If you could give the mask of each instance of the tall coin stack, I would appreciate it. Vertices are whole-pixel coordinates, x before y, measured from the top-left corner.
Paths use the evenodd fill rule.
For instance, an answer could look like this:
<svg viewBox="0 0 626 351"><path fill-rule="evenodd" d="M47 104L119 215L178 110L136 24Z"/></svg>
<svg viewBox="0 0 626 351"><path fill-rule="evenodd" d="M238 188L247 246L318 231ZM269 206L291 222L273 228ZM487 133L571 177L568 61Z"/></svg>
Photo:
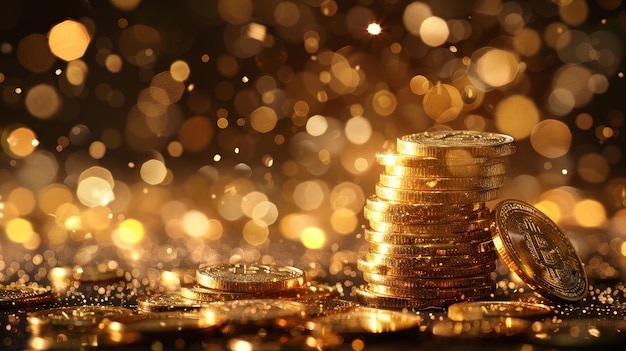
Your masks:
<svg viewBox="0 0 626 351"><path fill-rule="evenodd" d="M364 210L364 216L370 222L364 234L370 244L368 252L358 260L357 265L367 283L355 290L360 303L383 308L408 308L443 307L459 301L483 299L491 294L495 287L492 276L497 258L489 228L489 210L485 202L497 199L504 180L505 158L515 152L514 138L503 134L469 131L433 131L402 136L397 139L396 151L378 154L377 162L385 168L380 174L375 193L368 198Z"/></svg>

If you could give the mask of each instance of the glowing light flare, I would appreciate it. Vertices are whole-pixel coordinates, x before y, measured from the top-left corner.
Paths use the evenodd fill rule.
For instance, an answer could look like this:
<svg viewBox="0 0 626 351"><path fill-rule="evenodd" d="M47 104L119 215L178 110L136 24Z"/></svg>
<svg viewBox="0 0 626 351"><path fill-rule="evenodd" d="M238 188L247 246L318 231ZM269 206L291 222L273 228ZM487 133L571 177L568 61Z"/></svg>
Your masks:
<svg viewBox="0 0 626 351"><path fill-rule="evenodd" d="M115 199L115 196L113 190L113 186L103 178L94 176L83 178L79 183L76 192L77 197L80 202L86 206L90 207L101 206L105 206Z"/></svg>
<svg viewBox="0 0 626 351"><path fill-rule="evenodd" d="M251 219L258 224L262 225L267 226L271 225L275 223L277 219L279 214L277 206L273 203L269 201L263 201L255 205L252 214Z"/></svg>
<svg viewBox="0 0 626 351"><path fill-rule="evenodd" d="M72 20L66 20L53 26L48 34L48 43L50 47L50 51L56 56L66 61L71 61L81 58L84 54L90 42L90 36L88 30L82 23Z"/></svg>
<svg viewBox="0 0 626 351"><path fill-rule="evenodd" d="M217 220L208 218L205 214L197 210L190 210L183 215L182 220L182 226L186 234L193 237L202 237L211 240L217 240L223 235L223 225Z"/></svg>
<svg viewBox="0 0 626 351"><path fill-rule="evenodd" d="M447 24L445 20L436 16L432 16L427 18L421 23L419 31L422 41L427 45L431 47L437 47L443 45L448 39L450 32Z"/></svg>
<svg viewBox="0 0 626 351"><path fill-rule="evenodd" d="M411 79L410 84L410 88L413 93L417 95L423 95L430 90L432 86L432 82L429 81L425 76L421 75L416 75Z"/></svg>
<svg viewBox="0 0 626 351"><path fill-rule="evenodd" d="M173 62L170 66L170 72L171 76L175 81L182 82L186 81L189 77L191 71L189 65L184 60L178 60Z"/></svg>
<svg viewBox="0 0 626 351"><path fill-rule="evenodd" d="M243 237L246 242L252 245L257 246L261 245L267 241L269 234L269 229L267 226L253 220L248 220L243 228Z"/></svg>
<svg viewBox="0 0 626 351"><path fill-rule="evenodd" d="M313 115L307 119L306 125L305 127L307 132L312 136L319 136L324 134L328 129L328 123L327 119L323 116L319 115Z"/></svg>
<svg viewBox="0 0 626 351"><path fill-rule="evenodd" d="M316 181L310 180L312 181L304 181L298 184L294 189L292 196L293 200L299 208L306 210L313 210L319 208L322 204L326 196L326 189L322 186L323 182Z"/></svg>
<svg viewBox="0 0 626 351"><path fill-rule="evenodd" d="M462 97L457 88L448 84L442 84L439 82L427 91L423 99L423 107L426 114L431 118L440 123L448 122L457 118L464 106Z"/></svg>
<svg viewBox="0 0 626 351"><path fill-rule="evenodd" d="M20 216L24 216L29 214L34 210L35 206L36 199L34 193L30 189L23 187L17 187L12 189L6 199L10 203L15 207L15 209Z"/></svg>
<svg viewBox="0 0 626 351"><path fill-rule="evenodd" d="M113 240L116 246L123 248L131 248L136 245L140 243L144 238L145 234L145 230L144 226L140 221L130 218L132 219L127 219L121 222L116 229L113 234Z"/></svg>
<svg viewBox="0 0 626 351"><path fill-rule="evenodd" d="M486 90L502 87L513 82L520 70L519 62L515 56L511 52L494 48L486 47L476 51L472 54L469 73L469 77L473 84Z"/></svg>
<svg viewBox="0 0 626 351"><path fill-rule="evenodd" d="M178 131L180 142L186 151L193 152L199 152L205 149L209 145L214 133L214 128L209 119L203 116L194 116L185 120Z"/></svg>
<svg viewBox="0 0 626 351"><path fill-rule="evenodd" d="M145 162L141 165L140 171L140 175L143 181L151 185L156 185L162 183L165 179L167 175L167 169L165 165L161 160L152 159Z"/></svg>
<svg viewBox="0 0 626 351"><path fill-rule="evenodd" d="M321 228L315 227L307 227L302 233L301 237L301 241L304 246L309 249L319 249L323 247L326 242L326 234Z"/></svg>
<svg viewBox="0 0 626 351"><path fill-rule="evenodd" d="M579 202L574 206L574 210L573 214L578 224L584 227L601 228L605 226L607 222L606 211L603 204L598 201L591 199L586 199Z"/></svg>
<svg viewBox="0 0 626 351"><path fill-rule="evenodd" d="M394 113L397 107L398 103L396 97L393 93L388 90L383 89L376 92L372 99L372 106L376 112L378 114L382 116L389 116Z"/></svg>
<svg viewBox="0 0 626 351"><path fill-rule="evenodd" d="M355 212L347 208L341 208L334 211L331 215L330 219L330 223L332 227L336 232L341 234L346 235L354 233L357 229L359 225L359 220Z"/></svg>
<svg viewBox="0 0 626 351"><path fill-rule="evenodd" d="M379 23L370 23L367 27L367 32L371 35L378 35L382 32L382 28Z"/></svg>
<svg viewBox="0 0 626 351"><path fill-rule="evenodd" d="M432 12L428 4L423 2L415 1L406 6L403 13L403 23L408 32L416 36L420 36L420 30L423 22L428 18L432 17Z"/></svg>
<svg viewBox="0 0 626 351"><path fill-rule="evenodd" d="M2 144L3 150L13 157L22 158L31 155L39 144L39 141L34 131L28 127L20 126L10 126L1 134L3 135Z"/></svg>
<svg viewBox="0 0 626 351"><path fill-rule="evenodd" d="M531 144L536 152L548 158L557 158L567 154L571 146L572 140L572 135L568 126L563 122L553 119L547 119L538 123L532 130L530 137Z"/></svg>
<svg viewBox="0 0 626 351"><path fill-rule="evenodd" d="M28 112L35 117L42 119L51 119L60 109L62 104L60 95L57 89L51 85L45 84L38 84L29 89L26 94L25 103Z"/></svg>
<svg viewBox="0 0 626 351"><path fill-rule="evenodd" d="M347 121L344 128L345 134L347 139L351 142L357 145L362 145L369 141L373 133L373 129L370 122L367 118L360 116L354 116Z"/></svg>
<svg viewBox="0 0 626 351"><path fill-rule="evenodd" d="M559 6L559 14L562 20L569 25L573 26L577 26L583 24L587 18L589 14L589 8L585 0L572 0L567 2L564 6Z"/></svg>
<svg viewBox="0 0 626 351"><path fill-rule="evenodd" d="M250 118L250 123L253 128L257 131L261 133L267 133L273 130L276 126L278 121L278 117L276 113L272 108L265 106L261 106L256 109L251 113Z"/></svg>
<svg viewBox="0 0 626 351"><path fill-rule="evenodd" d="M49 185L45 187L39 192L37 201L39 208L43 213L50 214L54 214L59 206L66 203L73 203L73 196L71 190L66 186L62 184L55 183Z"/></svg>
<svg viewBox="0 0 626 351"><path fill-rule="evenodd" d="M68 63L66 71L66 77L69 83L75 86L80 86L84 84L88 71L87 65L84 61L80 60L75 60Z"/></svg>
<svg viewBox="0 0 626 351"><path fill-rule="evenodd" d="M577 170L580 177L587 182L594 184L598 184L604 182L610 174L610 167L605 157L600 154L590 152L582 155L578 160Z"/></svg>
<svg viewBox="0 0 626 351"><path fill-rule="evenodd" d="M37 235L34 231L34 229L30 221L23 218L15 218L10 220L5 227L5 232L8 239L13 242L23 244L29 242L33 236Z"/></svg>
<svg viewBox="0 0 626 351"><path fill-rule="evenodd" d="M532 130L539 121L540 116L539 111L533 100L523 95L516 94L507 97L500 101L496 107L494 113L496 121L496 125L499 130L504 133L510 135L519 140L529 137Z"/></svg>

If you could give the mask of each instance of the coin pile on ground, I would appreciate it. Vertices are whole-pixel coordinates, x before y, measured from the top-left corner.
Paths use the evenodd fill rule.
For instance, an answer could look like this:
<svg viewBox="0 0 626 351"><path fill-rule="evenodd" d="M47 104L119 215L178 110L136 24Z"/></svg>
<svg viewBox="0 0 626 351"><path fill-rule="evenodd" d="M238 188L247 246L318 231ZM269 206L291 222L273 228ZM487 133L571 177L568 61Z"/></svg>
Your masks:
<svg viewBox="0 0 626 351"><path fill-rule="evenodd" d="M311 281L307 281L305 272L299 268L290 266L251 264L219 264L202 266L196 270L194 283L182 284L180 291L137 297L138 310L144 313L179 310L184 311L198 310L208 303L224 301L232 301L256 299L283 299L309 302L330 299L339 297L340 293L335 287Z"/></svg>
<svg viewBox="0 0 626 351"><path fill-rule="evenodd" d="M434 131L403 136L397 139L396 151L378 154L377 161L385 170L381 172L374 194L367 199L364 214L369 223L364 236L370 244L368 252L357 261L358 267L367 283L356 289L357 298L364 304L385 308L408 308L443 307L459 301L484 299L496 288L492 277L497 257L489 227L489 211L486 202L497 199L504 180L506 157L515 152L514 138L502 134L468 131Z"/></svg>

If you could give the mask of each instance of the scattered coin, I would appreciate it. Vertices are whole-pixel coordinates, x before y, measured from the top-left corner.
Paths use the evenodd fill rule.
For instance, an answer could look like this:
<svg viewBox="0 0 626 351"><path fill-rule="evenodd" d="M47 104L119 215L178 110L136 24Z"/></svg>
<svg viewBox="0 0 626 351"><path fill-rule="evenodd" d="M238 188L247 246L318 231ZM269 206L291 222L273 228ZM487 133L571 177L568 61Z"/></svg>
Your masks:
<svg viewBox="0 0 626 351"><path fill-rule="evenodd" d="M45 288L34 285L7 285L0 287L0 309L18 308L39 305L47 303L53 300L53 294Z"/></svg>
<svg viewBox="0 0 626 351"><path fill-rule="evenodd" d="M197 270L196 279L199 284L209 289L223 290L230 292L256 292L279 291L302 287L305 283L305 276L304 271L296 267L284 266L277 266L250 264L224 264L201 267Z"/></svg>
<svg viewBox="0 0 626 351"><path fill-rule="evenodd" d="M544 304L519 301L475 301L473 302L465 302L453 304L448 307L448 318L454 321L465 321L480 320L486 318L512 317L519 318L525 318L532 317L536 318L550 314L554 310L549 306Z"/></svg>

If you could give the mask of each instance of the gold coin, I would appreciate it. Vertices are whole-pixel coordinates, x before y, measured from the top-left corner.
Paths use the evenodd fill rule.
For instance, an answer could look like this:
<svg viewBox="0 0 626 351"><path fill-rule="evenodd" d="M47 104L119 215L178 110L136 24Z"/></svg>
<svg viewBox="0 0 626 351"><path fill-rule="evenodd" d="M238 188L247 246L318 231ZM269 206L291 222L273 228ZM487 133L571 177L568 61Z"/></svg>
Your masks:
<svg viewBox="0 0 626 351"><path fill-rule="evenodd" d="M528 332L528 341L535 345L550 346L549 348L585 350L599 349L621 350L626 340L626 320L613 318L609 319L589 318L554 320L550 319L534 322Z"/></svg>
<svg viewBox="0 0 626 351"><path fill-rule="evenodd" d="M447 166L425 167L388 166L384 166L384 174L405 177L486 177L502 175L506 173L506 164L503 162L489 162L491 163L469 165L467 166Z"/></svg>
<svg viewBox="0 0 626 351"><path fill-rule="evenodd" d="M454 167L467 166L471 166L484 163L492 162L494 158L480 157L473 157L468 154L467 157L462 158L456 157L452 158L424 157L404 154L393 152L377 153L376 156L377 163L384 166L394 166L417 167L446 167L450 166Z"/></svg>
<svg viewBox="0 0 626 351"><path fill-rule="evenodd" d="M554 310L549 306L537 303L518 301L476 301L472 302L464 302L451 305L448 308L448 318L454 321L462 321L481 320L485 318L504 317L508 317L523 318L544 316L549 314Z"/></svg>
<svg viewBox="0 0 626 351"><path fill-rule="evenodd" d="M8 285L0 287L0 309L17 308L25 307L43 304L47 303L53 300L53 294L45 288L34 285Z"/></svg>
<svg viewBox="0 0 626 351"><path fill-rule="evenodd" d="M243 299L251 299L255 298L268 297L272 295L272 292L262 293L264 292L239 292L222 290L206 288L207 287L197 284L182 284L180 292L181 296L185 298L197 301L208 302L225 301Z"/></svg>
<svg viewBox="0 0 626 351"><path fill-rule="evenodd" d="M142 295L137 298L137 308L139 313L146 313L170 311L194 311L199 310L203 303L195 299L190 299L182 296L180 292L170 292L168 293L163 293L151 295Z"/></svg>
<svg viewBox="0 0 626 351"><path fill-rule="evenodd" d="M489 225L489 219L477 219L475 220L471 220L447 223L439 224L399 224L388 222L369 221L369 225L373 230L386 233L399 233L422 234L426 234L437 235L442 234L465 233L470 231L483 230L488 231Z"/></svg>
<svg viewBox="0 0 626 351"><path fill-rule="evenodd" d="M346 312L351 311L357 308L359 306L354 302L346 300L334 298L324 298L319 300L307 300L305 303L307 309L306 314L310 317L317 317L324 316Z"/></svg>
<svg viewBox="0 0 626 351"><path fill-rule="evenodd" d="M287 266L276 266L252 264L221 264L201 267L197 270L196 279L199 284L209 289L224 290L232 292L255 292L278 291L302 287L305 283L305 272L298 268Z"/></svg>
<svg viewBox="0 0 626 351"><path fill-rule="evenodd" d="M405 288L367 283L368 284L361 288L373 293L381 295L420 299L460 299L473 298L477 299L486 297L495 291L495 284L491 284L472 287L456 288Z"/></svg>
<svg viewBox="0 0 626 351"><path fill-rule="evenodd" d="M269 299L245 299L238 300L215 302L207 304L201 309L201 313L214 315L219 318L228 320L228 323L234 327L227 332L237 332L243 326L254 329L263 328L268 328L289 329L301 323L306 316L307 309L306 305L298 301Z"/></svg>
<svg viewBox="0 0 626 351"><path fill-rule="evenodd" d="M363 288L355 288L354 290L357 300L361 303L373 307L381 308L398 309L410 308L417 309L424 309L436 307L444 307L460 300L452 299L425 299L401 297L379 294L375 293Z"/></svg>
<svg viewBox="0 0 626 351"><path fill-rule="evenodd" d="M369 252L365 253L365 260L376 265L384 265L401 268L420 269L424 269L446 267L459 267L495 263L497 257L496 253L494 251L471 255L436 256L391 256Z"/></svg>
<svg viewBox="0 0 626 351"><path fill-rule="evenodd" d="M377 309L365 307L360 307L343 313L334 314L313 319L306 325L306 329L310 331L312 335L318 338L324 337L330 335L375 334L396 332L414 329L420 326L422 319L414 313L386 310Z"/></svg>
<svg viewBox="0 0 626 351"><path fill-rule="evenodd" d="M376 183L375 190L376 196L383 200L399 202L414 203L433 203L437 204L454 203L467 203L486 202L494 200L500 196L500 188L473 190L435 190L431 191L425 190L402 189L386 187Z"/></svg>
<svg viewBox="0 0 626 351"><path fill-rule="evenodd" d="M454 158L459 158L458 153L467 157L468 154L473 157L501 157L510 155L515 152L515 142L513 137L503 134L462 130L441 130L405 135L398 138L396 148L398 153L425 157Z"/></svg>
<svg viewBox="0 0 626 351"><path fill-rule="evenodd" d="M364 235L364 239L371 243L402 245L431 245L446 244L467 243L479 241L486 241L491 239L491 235L489 231L484 229L454 233L417 234L389 232L383 232L366 229Z"/></svg>
<svg viewBox="0 0 626 351"><path fill-rule="evenodd" d="M60 307L36 311L29 314L27 318L30 326L34 328L62 326L62 327L75 326L93 326L97 324L105 318L114 318L128 316L132 315L132 310L123 307L113 306L91 306L86 305L82 306Z"/></svg>
<svg viewBox="0 0 626 351"><path fill-rule="evenodd" d="M405 189L424 190L479 190L497 188L503 185L505 179L505 175L500 175L481 177L424 177L402 176L383 174L379 174L379 184L385 187Z"/></svg>
<svg viewBox="0 0 626 351"><path fill-rule="evenodd" d="M370 243L369 252L385 255L393 256L397 256L401 255L406 256L441 256L464 255L472 255L495 251L492 241L490 241L444 244L409 245L400 245L385 243Z"/></svg>
<svg viewBox="0 0 626 351"><path fill-rule="evenodd" d="M434 278L438 279L449 278L456 278L474 276L491 273L495 270L496 264L495 260L484 264L470 265L455 267L449 266L424 268L402 267L396 267L370 262L360 257L357 261L357 269L363 272L402 277L421 278Z"/></svg>
<svg viewBox="0 0 626 351"><path fill-rule="evenodd" d="M511 337L517 335L525 334L531 326L531 322L523 319L507 317L499 319L489 319L477 321L457 321L443 320L437 321L429 326L433 335L440 337L459 339L473 339L498 338Z"/></svg>
<svg viewBox="0 0 626 351"><path fill-rule="evenodd" d="M376 195L370 195L366 201L365 207L369 213L379 212L388 215L400 216L423 217L425 222L429 222L433 221L440 222L449 222L483 218L484 210L489 211L484 202L474 203L435 204L426 204L399 202L381 200Z"/></svg>
<svg viewBox="0 0 626 351"><path fill-rule="evenodd" d="M226 319L214 314L197 311L167 311L141 314L112 318L107 318L102 321L102 332L98 336L98 346L105 346L128 345L140 343L148 343L156 339L161 343L173 341L182 335L189 338L194 332L204 338L217 334L219 328L226 323Z"/></svg>
<svg viewBox="0 0 626 351"><path fill-rule="evenodd" d="M414 224L441 224L488 218L490 213L489 209L487 208L465 213L461 212L449 212L451 214L443 213L429 217L426 217L420 214L419 207L415 206L416 211L410 212L390 212L380 212L371 210L366 205L364 208L364 217L370 221L379 222L388 222L396 224L405 224L409 225Z"/></svg>
<svg viewBox="0 0 626 351"><path fill-rule="evenodd" d="M587 294L588 286L587 277L582 263L575 250L565 235L551 219L529 204L515 200L505 200L497 205L493 210L491 227L494 244L500 256L510 269L534 290L549 299L567 302L573 302L580 301Z"/></svg>
<svg viewBox="0 0 626 351"><path fill-rule="evenodd" d="M406 277L402 277L390 275L385 275L373 273L363 272L363 279L367 282L373 284L384 285L393 287L408 288L463 288L475 286L482 286L495 283L491 273L476 275L478 276L446 278L430 278L426 279L422 278Z"/></svg>

